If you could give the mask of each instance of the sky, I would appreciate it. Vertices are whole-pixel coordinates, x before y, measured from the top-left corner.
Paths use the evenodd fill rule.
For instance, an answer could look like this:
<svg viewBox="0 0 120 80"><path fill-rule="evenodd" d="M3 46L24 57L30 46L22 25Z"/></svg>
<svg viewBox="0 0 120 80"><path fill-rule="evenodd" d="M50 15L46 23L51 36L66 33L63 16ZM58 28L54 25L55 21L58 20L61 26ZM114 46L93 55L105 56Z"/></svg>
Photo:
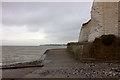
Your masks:
<svg viewBox="0 0 120 80"><path fill-rule="evenodd" d="M87 22L91 17L90 11L91 11L92 2L3 2L2 5L2 44L5 45L31 45L50 44L65 44L69 42L77 42L79 37L80 29L83 23Z"/></svg>

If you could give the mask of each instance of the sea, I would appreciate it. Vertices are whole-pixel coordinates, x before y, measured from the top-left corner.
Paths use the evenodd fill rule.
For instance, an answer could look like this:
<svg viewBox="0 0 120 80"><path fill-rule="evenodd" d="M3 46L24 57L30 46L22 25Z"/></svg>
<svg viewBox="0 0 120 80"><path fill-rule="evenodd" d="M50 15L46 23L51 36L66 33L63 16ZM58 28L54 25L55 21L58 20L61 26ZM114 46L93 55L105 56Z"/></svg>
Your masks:
<svg viewBox="0 0 120 80"><path fill-rule="evenodd" d="M17 63L21 63L33 61L39 60L43 54L44 54L47 49L55 49L62 48L66 48L66 46L2 46L2 64L0 65L7 65Z"/></svg>

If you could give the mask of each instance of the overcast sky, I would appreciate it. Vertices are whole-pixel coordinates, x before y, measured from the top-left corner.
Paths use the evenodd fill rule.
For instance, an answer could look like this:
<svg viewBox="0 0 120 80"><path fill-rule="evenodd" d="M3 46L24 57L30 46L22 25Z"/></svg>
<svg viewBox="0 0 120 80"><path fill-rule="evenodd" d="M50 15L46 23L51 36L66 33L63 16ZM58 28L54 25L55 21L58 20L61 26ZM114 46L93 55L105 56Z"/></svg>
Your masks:
<svg viewBox="0 0 120 80"><path fill-rule="evenodd" d="M3 45L36 45L54 43L67 43L72 41L78 41L79 34L82 23L87 22L90 18L90 14L92 3L93 2L6 2L2 3L2 35Z"/></svg>

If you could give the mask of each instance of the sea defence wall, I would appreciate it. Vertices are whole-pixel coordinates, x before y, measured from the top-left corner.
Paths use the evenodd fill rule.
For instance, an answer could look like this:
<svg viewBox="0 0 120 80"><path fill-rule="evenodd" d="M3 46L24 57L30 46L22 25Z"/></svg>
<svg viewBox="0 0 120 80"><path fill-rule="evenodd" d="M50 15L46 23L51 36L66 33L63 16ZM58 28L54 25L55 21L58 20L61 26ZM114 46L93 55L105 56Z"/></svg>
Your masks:
<svg viewBox="0 0 120 80"><path fill-rule="evenodd" d="M90 57L91 57L89 51L90 53L90 49L92 45L92 44L87 42L83 43L76 42L72 43L68 43L67 48L68 51L73 54L76 58L81 57L87 57L85 58Z"/></svg>
<svg viewBox="0 0 120 80"><path fill-rule="evenodd" d="M67 48L68 52L72 54L75 58L79 59L84 62L120 62L120 38L118 37L113 36L115 35L104 35L99 38L96 38L94 42L75 42L69 43L67 44Z"/></svg>

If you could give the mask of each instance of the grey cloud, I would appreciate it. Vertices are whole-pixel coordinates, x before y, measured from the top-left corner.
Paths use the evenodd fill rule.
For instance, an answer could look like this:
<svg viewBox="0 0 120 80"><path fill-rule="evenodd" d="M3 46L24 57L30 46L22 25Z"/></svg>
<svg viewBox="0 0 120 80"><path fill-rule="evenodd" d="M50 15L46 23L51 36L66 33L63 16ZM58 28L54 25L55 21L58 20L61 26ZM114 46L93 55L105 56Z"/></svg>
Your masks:
<svg viewBox="0 0 120 80"><path fill-rule="evenodd" d="M31 32L36 32L41 30L42 28L44 31L48 36L48 38L56 38L57 40L64 41L73 40L77 40L79 34L79 30L83 22L85 22L90 19L90 11L92 3L90 2L55 2L14 2L8 3L10 2L4 2L2 5L2 12L3 14L2 19L3 25L10 26L8 27L16 26L18 27L23 26L25 25L27 29Z"/></svg>
<svg viewBox="0 0 120 80"><path fill-rule="evenodd" d="M3 23L6 25L19 25L17 26L27 24L29 25L34 24L44 24L48 22L53 22L60 19L61 20L68 16L71 16L75 18L78 17L76 18L81 18L82 16L82 19L85 15L85 14L89 16L88 12L87 11L91 8L87 6L90 6L90 3L85 3L81 2L77 3L41 3L43 2L35 3L28 3L24 2L14 3L16 2L10 3L7 2L3 3L3 12L2 10L3 14ZM70 18L68 17L68 21Z"/></svg>

